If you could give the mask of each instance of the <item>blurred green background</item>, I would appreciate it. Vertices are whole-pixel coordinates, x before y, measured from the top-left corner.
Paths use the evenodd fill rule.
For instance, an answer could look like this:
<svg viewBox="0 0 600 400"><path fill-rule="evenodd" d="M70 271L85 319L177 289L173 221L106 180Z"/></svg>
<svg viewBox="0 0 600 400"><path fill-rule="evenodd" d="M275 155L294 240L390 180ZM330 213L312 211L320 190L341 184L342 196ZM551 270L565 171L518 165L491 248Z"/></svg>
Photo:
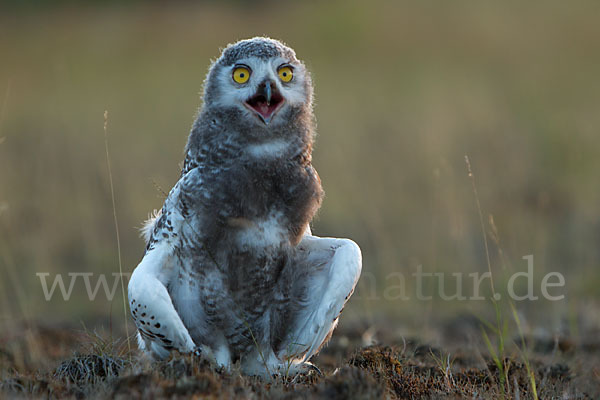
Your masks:
<svg viewBox="0 0 600 400"><path fill-rule="evenodd" d="M145 248L137 230L151 210L162 207L163 194L177 181L188 131L200 104L199 93L210 62L228 42L263 34L288 42L314 74L318 133L314 162L326 189L325 203L313 225L316 234L353 238L364 252L364 276L344 318L372 321L385 318L404 328L419 330L437 316L456 315L486 307L485 302L416 301L413 274L420 264L426 272L484 272L488 270L478 210L463 156L470 157L490 245L491 261L500 288L512 272L526 270L522 256L534 254L536 295L543 275L554 270L564 274L567 287L552 292L567 295L563 301L519 302L518 307L531 319L557 330L574 311L600 302L600 3L592 1L538 1L258 2L234 1L227 2L85 3L18 2L0 5L0 245L2 322L25 318L53 322L122 323L120 287L114 300L89 301L82 280L74 286L72 299L66 303L57 292L51 302L45 301L37 272L48 272L50 284L56 274L74 272L117 273L118 257L104 144L103 112L109 110L108 133L124 272L132 272ZM388 289L399 281L389 278L395 271L405 275L407 301L394 300ZM599 325L597 312L588 318Z"/></svg>

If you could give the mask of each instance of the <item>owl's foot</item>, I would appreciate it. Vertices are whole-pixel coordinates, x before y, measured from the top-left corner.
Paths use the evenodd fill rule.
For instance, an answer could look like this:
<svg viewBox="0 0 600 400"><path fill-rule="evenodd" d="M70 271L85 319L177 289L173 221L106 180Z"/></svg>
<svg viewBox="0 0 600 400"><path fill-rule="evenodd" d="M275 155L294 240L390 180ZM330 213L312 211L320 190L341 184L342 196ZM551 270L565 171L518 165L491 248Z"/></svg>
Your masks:
<svg viewBox="0 0 600 400"><path fill-rule="evenodd" d="M310 362L306 361L306 362L295 364L293 366L290 370L288 375L296 375L317 376L323 376L323 374L319 368L314 364Z"/></svg>
<svg viewBox="0 0 600 400"><path fill-rule="evenodd" d="M321 370L314 364L310 362L305 362L304 365L305 365L307 370L305 371L309 374L313 373L317 375L318 376L323 376L323 374Z"/></svg>
<svg viewBox="0 0 600 400"><path fill-rule="evenodd" d="M193 356L206 363L214 370L220 373L230 371L231 363L229 353L221 348L214 351L209 347L205 345L201 345L194 348L194 350L190 353L194 355Z"/></svg>
<svg viewBox="0 0 600 400"><path fill-rule="evenodd" d="M204 346L197 346L189 354L192 358L196 362L200 365L203 365L215 371L219 372L222 368L216 361L211 351Z"/></svg>
<svg viewBox="0 0 600 400"><path fill-rule="evenodd" d="M281 376L295 379L300 376L305 377L319 376L323 376L323 374L319 368L315 365L309 362L295 362L293 363L286 363L278 365L272 369L273 376Z"/></svg>

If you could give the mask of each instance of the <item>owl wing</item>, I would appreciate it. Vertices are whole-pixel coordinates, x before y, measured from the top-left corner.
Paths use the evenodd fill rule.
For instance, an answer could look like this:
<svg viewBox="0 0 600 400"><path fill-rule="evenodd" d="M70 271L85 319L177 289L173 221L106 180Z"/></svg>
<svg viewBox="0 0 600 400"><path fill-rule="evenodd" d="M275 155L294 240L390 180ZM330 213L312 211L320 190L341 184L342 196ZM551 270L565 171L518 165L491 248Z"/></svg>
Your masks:
<svg viewBox="0 0 600 400"><path fill-rule="evenodd" d="M346 239L322 238L306 234L298 247L298 267L304 272L298 284L302 286L301 307L288 340L287 346L283 347L285 353L282 358L295 358L300 362L308 361L330 337L337 324L340 315L345 304L352 294L360 276L362 265L362 258L360 249L353 241Z"/></svg>
<svg viewBox="0 0 600 400"><path fill-rule="evenodd" d="M184 352L190 352L195 350L196 346L175 308L167 288L172 278L178 275L178 265L174 250L185 222L184 214L189 211L185 203L185 187L192 183L198 185L202 182L197 175L197 171L193 170L182 177L169 193L161 212L152 223L152 232L147 227L145 233L148 244L145 255L133 272L128 285L128 295L130 308L133 318L138 329L138 339L140 348L160 358L168 357L169 351L175 349Z"/></svg>

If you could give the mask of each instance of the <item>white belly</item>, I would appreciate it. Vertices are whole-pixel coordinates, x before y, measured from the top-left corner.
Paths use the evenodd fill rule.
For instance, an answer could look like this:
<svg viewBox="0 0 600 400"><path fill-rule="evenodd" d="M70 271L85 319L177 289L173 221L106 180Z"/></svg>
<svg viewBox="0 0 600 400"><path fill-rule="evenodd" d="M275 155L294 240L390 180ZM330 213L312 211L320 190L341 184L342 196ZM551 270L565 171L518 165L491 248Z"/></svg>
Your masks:
<svg viewBox="0 0 600 400"><path fill-rule="evenodd" d="M289 241L289 235L285 218L281 212L272 212L265 218L261 219L237 221L239 229L236 236L237 242L240 247L247 248L253 248L257 249L262 248L277 247Z"/></svg>

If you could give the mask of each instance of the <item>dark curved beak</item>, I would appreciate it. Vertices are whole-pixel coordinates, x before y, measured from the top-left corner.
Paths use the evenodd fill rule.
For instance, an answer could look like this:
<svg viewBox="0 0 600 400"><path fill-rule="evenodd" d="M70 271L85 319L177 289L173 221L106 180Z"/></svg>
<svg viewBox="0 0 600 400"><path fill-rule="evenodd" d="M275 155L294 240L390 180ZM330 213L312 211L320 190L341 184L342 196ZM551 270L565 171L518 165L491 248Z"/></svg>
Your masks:
<svg viewBox="0 0 600 400"><path fill-rule="evenodd" d="M269 80L264 82L259 86L257 93L263 95L266 99L267 105L270 105L272 97L272 85L273 85L272 81Z"/></svg>

